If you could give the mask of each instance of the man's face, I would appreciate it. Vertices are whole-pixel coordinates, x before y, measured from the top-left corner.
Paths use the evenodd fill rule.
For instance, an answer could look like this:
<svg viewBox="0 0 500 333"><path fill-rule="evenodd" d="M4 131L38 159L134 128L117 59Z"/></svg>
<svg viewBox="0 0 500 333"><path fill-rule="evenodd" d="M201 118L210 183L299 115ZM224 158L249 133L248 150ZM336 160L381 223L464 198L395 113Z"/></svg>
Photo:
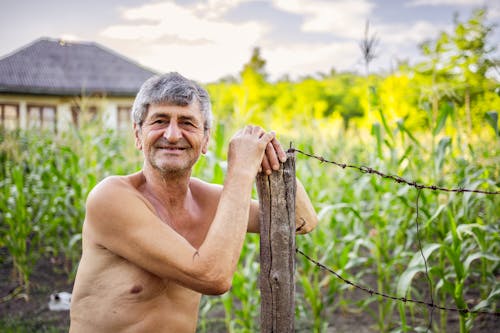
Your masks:
<svg viewBox="0 0 500 333"><path fill-rule="evenodd" d="M188 106L181 106L161 104L153 104L149 106L147 116L141 128L136 124L134 125L135 129L136 143L137 148L143 151L147 163L163 174L182 174L189 173L192 167L199 157L201 153L206 153L208 145L209 131L204 129L204 119L200 110L198 103L194 103Z"/></svg>

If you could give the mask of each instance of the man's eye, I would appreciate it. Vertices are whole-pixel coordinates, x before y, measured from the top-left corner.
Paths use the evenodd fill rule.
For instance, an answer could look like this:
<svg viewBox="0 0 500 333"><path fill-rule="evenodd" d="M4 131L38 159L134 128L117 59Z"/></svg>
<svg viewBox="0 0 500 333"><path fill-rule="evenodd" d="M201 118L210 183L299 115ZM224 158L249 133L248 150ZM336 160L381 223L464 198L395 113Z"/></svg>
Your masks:
<svg viewBox="0 0 500 333"><path fill-rule="evenodd" d="M191 122L189 121L185 121L184 120L183 125L188 126L193 126L195 125Z"/></svg>
<svg viewBox="0 0 500 333"><path fill-rule="evenodd" d="M163 120L159 120L161 119L153 121L153 124L162 124L166 122Z"/></svg>

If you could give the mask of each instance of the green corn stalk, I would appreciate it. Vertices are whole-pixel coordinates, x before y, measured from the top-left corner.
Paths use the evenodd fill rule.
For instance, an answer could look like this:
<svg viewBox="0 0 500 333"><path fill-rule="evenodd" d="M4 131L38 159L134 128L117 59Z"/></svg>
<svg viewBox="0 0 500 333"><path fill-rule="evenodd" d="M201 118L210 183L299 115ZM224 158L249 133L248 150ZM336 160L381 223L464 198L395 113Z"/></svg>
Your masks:
<svg viewBox="0 0 500 333"><path fill-rule="evenodd" d="M18 284L22 287L26 296L29 296L30 283L29 279L33 269L33 265L37 258L36 243L36 236L30 216L29 197L29 189L27 181L23 172L23 167L19 165L13 165L9 163L5 166L9 170L3 184L3 194L4 200L1 200L1 217L2 225L5 225L3 232L4 232L5 245L9 253L12 257L13 263L14 274Z"/></svg>

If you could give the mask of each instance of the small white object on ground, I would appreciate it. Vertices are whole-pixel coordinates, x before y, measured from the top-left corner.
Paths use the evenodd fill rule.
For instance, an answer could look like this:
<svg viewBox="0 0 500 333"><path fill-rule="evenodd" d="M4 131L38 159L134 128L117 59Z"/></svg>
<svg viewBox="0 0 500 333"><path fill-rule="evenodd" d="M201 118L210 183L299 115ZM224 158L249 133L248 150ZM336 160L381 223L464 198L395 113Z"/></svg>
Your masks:
<svg viewBox="0 0 500 333"><path fill-rule="evenodd" d="M49 310L54 311L66 311L70 310L71 297L71 293L65 292L59 292L50 295L50 299L48 303Z"/></svg>

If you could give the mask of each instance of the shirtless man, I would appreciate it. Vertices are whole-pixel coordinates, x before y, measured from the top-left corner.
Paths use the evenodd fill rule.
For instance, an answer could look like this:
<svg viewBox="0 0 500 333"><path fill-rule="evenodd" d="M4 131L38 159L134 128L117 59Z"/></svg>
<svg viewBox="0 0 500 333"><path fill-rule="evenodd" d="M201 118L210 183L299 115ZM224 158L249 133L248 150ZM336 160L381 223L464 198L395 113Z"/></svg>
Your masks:
<svg viewBox="0 0 500 333"><path fill-rule="evenodd" d="M133 114L136 145L144 154L144 168L135 174L109 177L100 182L89 194L86 205L86 217L83 228L83 251L76 278L72 297L70 333L125 332L195 332L201 294L218 295L229 290L241 251L246 232L258 232L258 203L251 200L252 183L260 168L268 174L287 158L273 132L266 132L259 127L248 126L236 133L229 144L227 174L223 186L213 185L191 177L192 167L200 155L207 151L210 131L211 113L208 92L175 72L150 79L144 83L134 102ZM297 221L307 221L300 231L308 232L318 223L314 210L302 186L297 182Z"/></svg>

